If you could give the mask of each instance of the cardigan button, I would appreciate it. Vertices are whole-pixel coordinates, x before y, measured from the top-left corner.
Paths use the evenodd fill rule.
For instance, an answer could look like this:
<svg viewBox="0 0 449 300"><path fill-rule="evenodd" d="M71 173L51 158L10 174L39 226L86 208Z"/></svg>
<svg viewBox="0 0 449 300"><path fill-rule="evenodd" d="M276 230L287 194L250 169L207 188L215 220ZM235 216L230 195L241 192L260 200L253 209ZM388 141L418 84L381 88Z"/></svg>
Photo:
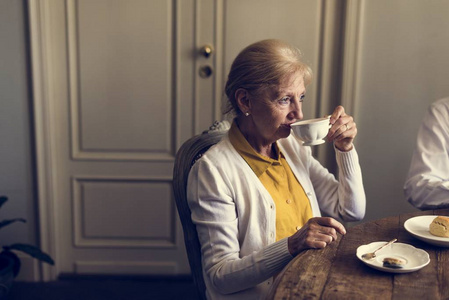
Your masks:
<svg viewBox="0 0 449 300"><path fill-rule="evenodd" d="M290 204L292 202L291 199L287 199L286 202L288 204Z"/></svg>

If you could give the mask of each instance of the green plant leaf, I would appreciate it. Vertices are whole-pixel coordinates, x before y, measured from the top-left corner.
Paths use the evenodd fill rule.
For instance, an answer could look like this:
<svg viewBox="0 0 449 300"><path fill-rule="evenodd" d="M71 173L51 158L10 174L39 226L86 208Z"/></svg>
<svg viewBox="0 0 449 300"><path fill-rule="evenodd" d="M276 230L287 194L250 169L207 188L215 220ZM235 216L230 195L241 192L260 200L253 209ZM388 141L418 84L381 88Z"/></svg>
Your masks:
<svg viewBox="0 0 449 300"><path fill-rule="evenodd" d="M54 266L54 262L52 258L47 254L42 251L37 247L31 245L18 243L5 247L6 246L2 247L7 250L17 250L25 253L39 260L47 263Z"/></svg>
<svg viewBox="0 0 449 300"><path fill-rule="evenodd" d="M6 196L0 196L0 208L8 199Z"/></svg>
<svg viewBox="0 0 449 300"><path fill-rule="evenodd" d="M14 252L6 250L5 250L0 253L0 256L5 256L13 260L14 264L13 265L13 272L15 278L19 273L21 267L21 263L20 259Z"/></svg>
<svg viewBox="0 0 449 300"><path fill-rule="evenodd" d="M0 222L0 228L4 227L12 223L17 222L21 222L26 223L26 220L22 218L16 218L14 219L4 220Z"/></svg>

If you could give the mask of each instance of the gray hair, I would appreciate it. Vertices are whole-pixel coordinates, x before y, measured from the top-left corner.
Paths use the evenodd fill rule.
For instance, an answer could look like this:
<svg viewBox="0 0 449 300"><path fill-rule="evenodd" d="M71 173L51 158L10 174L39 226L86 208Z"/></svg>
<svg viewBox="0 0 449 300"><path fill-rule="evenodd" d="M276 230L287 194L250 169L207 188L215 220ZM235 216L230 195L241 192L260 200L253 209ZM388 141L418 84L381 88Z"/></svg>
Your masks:
<svg viewBox="0 0 449 300"><path fill-rule="evenodd" d="M280 40L272 39L267 39L252 44L243 49L236 57L231 67L225 88L225 93L228 99L224 114L233 113L238 116L242 113L239 108L235 98L235 94L238 89L242 88L246 90L251 94L260 92L267 88L271 88L279 86L286 78L295 73L301 73L304 78L305 85L308 85L312 79L312 69L301 60L302 55L299 49Z"/></svg>

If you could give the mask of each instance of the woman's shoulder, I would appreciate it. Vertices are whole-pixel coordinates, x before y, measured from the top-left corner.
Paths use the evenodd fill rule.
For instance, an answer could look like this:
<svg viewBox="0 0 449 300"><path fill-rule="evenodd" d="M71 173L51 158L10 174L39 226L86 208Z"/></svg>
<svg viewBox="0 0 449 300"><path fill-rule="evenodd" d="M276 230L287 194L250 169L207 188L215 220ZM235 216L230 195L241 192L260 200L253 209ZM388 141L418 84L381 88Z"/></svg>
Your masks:
<svg viewBox="0 0 449 300"><path fill-rule="evenodd" d="M224 164L228 164L237 159L239 155L232 145L227 134L219 141L219 142L211 146L202 156L199 161L207 162L217 166Z"/></svg>

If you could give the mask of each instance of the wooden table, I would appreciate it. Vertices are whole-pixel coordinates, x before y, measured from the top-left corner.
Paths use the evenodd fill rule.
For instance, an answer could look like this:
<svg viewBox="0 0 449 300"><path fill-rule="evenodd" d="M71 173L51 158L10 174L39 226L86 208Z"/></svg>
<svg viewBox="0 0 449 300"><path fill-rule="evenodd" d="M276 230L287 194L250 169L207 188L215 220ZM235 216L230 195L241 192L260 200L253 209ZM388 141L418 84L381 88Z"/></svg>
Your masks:
<svg viewBox="0 0 449 300"><path fill-rule="evenodd" d="M364 223L348 228L346 236L340 236L339 240L320 250L308 250L300 254L292 260L276 278L270 293L267 299L409 299L449 299L449 249L430 245L415 238L404 229L403 225L406 220L412 217L422 215L444 215L449 216L449 209L440 210L420 211ZM356 249L361 245L379 241L388 241L396 237L399 242L410 244L428 252L430 256L430 264L415 272L401 274L389 273L376 270L366 265L356 257Z"/></svg>

